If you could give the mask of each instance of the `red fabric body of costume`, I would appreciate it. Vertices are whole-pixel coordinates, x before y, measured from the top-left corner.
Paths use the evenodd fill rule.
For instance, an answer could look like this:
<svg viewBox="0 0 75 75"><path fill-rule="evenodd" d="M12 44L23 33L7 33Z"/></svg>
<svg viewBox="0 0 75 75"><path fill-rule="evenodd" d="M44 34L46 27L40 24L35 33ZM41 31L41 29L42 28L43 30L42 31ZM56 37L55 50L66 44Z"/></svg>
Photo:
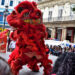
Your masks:
<svg viewBox="0 0 75 75"><path fill-rule="evenodd" d="M11 26L16 29L10 34L11 39L15 40L16 42L16 47L14 51L12 52L8 61L8 63L9 63L14 74L14 75L18 75L19 70L23 67L21 66L24 65L28 64L28 67L33 71L38 71L39 69L38 65L36 64L40 62L41 64L44 68L44 75L49 75L52 68L51 66L52 62L52 61L48 59L48 54L46 54L46 47L44 43L44 39L46 36L46 32L45 27L42 22L42 15L41 11L37 8L37 4L34 2L24 1L22 2L18 5L16 6L14 11L7 17L7 20L10 26Z"/></svg>

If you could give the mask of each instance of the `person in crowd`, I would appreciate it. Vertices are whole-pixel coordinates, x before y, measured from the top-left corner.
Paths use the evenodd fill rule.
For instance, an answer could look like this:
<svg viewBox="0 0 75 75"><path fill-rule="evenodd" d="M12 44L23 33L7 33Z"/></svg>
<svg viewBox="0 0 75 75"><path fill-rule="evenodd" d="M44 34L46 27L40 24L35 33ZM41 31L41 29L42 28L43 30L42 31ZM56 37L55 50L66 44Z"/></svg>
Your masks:
<svg viewBox="0 0 75 75"><path fill-rule="evenodd" d="M57 73L59 68L64 60L64 58L65 58L67 53L64 53L60 55L55 62L54 66L53 67L52 71L50 75L55 74Z"/></svg>
<svg viewBox="0 0 75 75"><path fill-rule="evenodd" d="M73 52L75 53L75 48L73 48Z"/></svg>
<svg viewBox="0 0 75 75"><path fill-rule="evenodd" d="M50 45L46 44L46 54L49 54L50 50L49 51L49 46Z"/></svg>
<svg viewBox="0 0 75 75"><path fill-rule="evenodd" d="M7 40L8 42L7 51L10 51L9 46L11 40L8 36Z"/></svg>
<svg viewBox="0 0 75 75"><path fill-rule="evenodd" d="M54 50L52 46L52 44L49 49L50 50L50 54L53 54Z"/></svg>
<svg viewBox="0 0 75 75"><path fill-rule="evenodd" d="M66 53L65 51L65 55L63 52L63 55L59 57L55 63L55 64L52 71L50 75L54 74L59 75L75 75L75 53L71 52Z"/></svg>
<svg viewBox="0 0 75 75"><path fill-rule="evenodd" d="M72 52L72 48L69 48L68 52Z"/></svg>
<svg viewBox="0 0 75 75"><path fill-rule="evenodd" d="M56 49L57 51L55 44L53 47L54 52L53 50L53 55L56 55Z"/></svg>
<svg viewBox="0 0 75 75"><path fill-rule="evenodd" d="M54 55L59 56L59 46L55 46L54 53Z"/></svg>
<svg viewBox="0 0 75 75"><path fill-rule="evenodd" d="M59 47L59 51L58 55L59 57L62 53L62 49L60 45Z"/></svg>
<svg viewBox="0 0 75 75"><path fill-rule="evenodd" d="M0 59L0 75L13 75L9 66L5 59L4 60L1 56Z"/></svg>
<svg viewBox="0 0 75 75"><path fill-rule="evenodd" d="M58 75L75 75L75 53L71 52L69 54L68 52L64 60L57 73L55 74Z"/></svg>
<svg viewBox="0 0 75 75"><path fill-rule="evenodd" d="M69 47L67 45L66 50L67 53L69 51Z"/></svg>
<svg viewBox="0 0 75 75"><path fill-rule="evenodd" d="M10 44L9 45L10 52L11 52L15 49L16 45L16 41L11 40Z"/></svg>

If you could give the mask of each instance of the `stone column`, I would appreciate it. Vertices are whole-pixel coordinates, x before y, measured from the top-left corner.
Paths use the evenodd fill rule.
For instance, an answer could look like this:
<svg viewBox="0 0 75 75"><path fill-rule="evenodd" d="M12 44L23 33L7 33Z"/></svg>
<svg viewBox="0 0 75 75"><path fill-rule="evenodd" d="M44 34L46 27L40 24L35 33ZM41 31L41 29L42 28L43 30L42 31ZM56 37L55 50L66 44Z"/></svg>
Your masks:
<svg viewBox="0 0 75 75"><path fill-rule="evenodd" d="M75 42L75 32L74 34L74 44Z"/></svg>
<svg viewBox="0 0 75 75"><path fill-rule="evenodd" d="M55 34L56 30L54 26L51 31L51 38L55 38Z"/></svg>
<svg viewBox="0 0 75 75"><path fill-rule="evenodd" d="M65 40L66 40L66 35L67 31L66 27L63 27L62 30L62 41Z"/></svg>

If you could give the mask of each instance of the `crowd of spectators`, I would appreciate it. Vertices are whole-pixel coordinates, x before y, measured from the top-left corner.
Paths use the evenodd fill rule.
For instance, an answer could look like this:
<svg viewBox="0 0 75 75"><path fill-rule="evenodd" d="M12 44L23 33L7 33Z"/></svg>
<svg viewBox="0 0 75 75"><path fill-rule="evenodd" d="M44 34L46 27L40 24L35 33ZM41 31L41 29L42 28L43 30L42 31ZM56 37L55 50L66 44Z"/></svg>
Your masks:
<svg viewBox="0 0 75 75"><path fill-rule="evenodd" d="M75 48L71 46L62 48L61 46L53 46L51 45L50 47L48 45L46 45L49 51L50 54L53 54L57 56L59 56L55 62L55 64L53 65L52 71L51 71L50 75L75 75ZM8 65L7 61L1 57L0 57L0 75L13 75L12 71L11 71L10 66ZM47 54L48 54L48 51ZM60 55L60 56L59 55Z"/></svg>
<svg viewBox="0 0 75 75"><path fill-rule="evenodd" d="M49 53L57 56L61 55L62 53L69 52L75 52L75 47L74 47L70 45L62 48L59 44L58 46L53 45L55 46L49 45L51 46L46 45L49 49Z"/></svg>

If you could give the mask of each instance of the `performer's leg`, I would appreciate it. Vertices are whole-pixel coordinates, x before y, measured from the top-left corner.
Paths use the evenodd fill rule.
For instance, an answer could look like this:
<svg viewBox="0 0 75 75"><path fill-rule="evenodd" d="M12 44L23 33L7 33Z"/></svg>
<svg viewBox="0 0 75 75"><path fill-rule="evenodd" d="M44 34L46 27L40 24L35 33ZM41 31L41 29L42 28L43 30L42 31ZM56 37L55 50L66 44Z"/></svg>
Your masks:
<svg viewBox="0 0 75 75"><path fill-rule="evenodd" d="M37 59L36 58L32 58L30 62L29 60L28 66L31 70L35 72L39 72L39 66L37 64Z"/></svg>
<svg viewBox="0 0 75 75"><path fill-rule="evenodd" d="M28 64L28 67L34 72L39 72L39 66L37 64L33 64L32 66L32 64Z"/></svg>
<svg viewBox="0 0 75 75"><path fill-rule="evenodd" d="M18 55L18 49L16 49L9 55L8 64L12 64L10 63L15 60L16 54L18 57L19 53Z"/></svg>
<svg viewBox="0 0 75 75"><path fill-rule="evenodd" d="M23 62L19 59L16 59L12 61L10 65L13 73L14 75L18 75L19 71L22 67L22 63L20 62Z"/></svg>
<svg viewBox="0 0 75 75"><path fill-rule="evenodd" d="M50 75L50 73L52 69L51 65L49 64L45 65L44 66L44 75Z"/></svg>
<svg viewBox="0 0 75 75"><path fill-rule="evenodd" d="M43 60L41 63L44 68L44 75L50 75L50 73L52 69L51 63L53 62L49 63L49 61L46 57L46 60L45 58L41 59Z"/></svg>

